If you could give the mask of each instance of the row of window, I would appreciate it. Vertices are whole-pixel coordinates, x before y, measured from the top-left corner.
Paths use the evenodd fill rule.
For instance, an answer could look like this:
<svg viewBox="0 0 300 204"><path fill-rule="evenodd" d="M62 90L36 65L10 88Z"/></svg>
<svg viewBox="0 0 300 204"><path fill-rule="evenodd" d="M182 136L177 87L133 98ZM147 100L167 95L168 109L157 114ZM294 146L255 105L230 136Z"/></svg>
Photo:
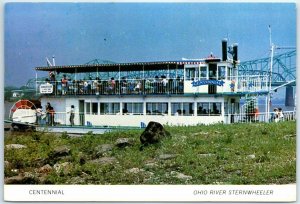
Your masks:
<svg viewBox="0 0 300 204"><path fill-rule="evenodd" d="M171 115L180 115L189 116L194 115L194 103L187 103L183 102L177 103L171 103L171 108L168 103L152 103L148 102L150 103L146 103L146 115L161 115L168 114L169 108L171 109ZM85 110L86 114L98 115L111 114L113 115L120 114L120 103L105 103L89 102L85 102ZM198 102L196 107L197 109L197 115L221 115L222 113L221 102ZM122 103L122 114L143 115L143 103Z"/></svg>
<svg viewBox="0 0 300 204"><path fill-rule="evenodd" d="M186 68L185 73L185 79L188 80L200 79L201 80L213 79L218 80L226 79L226 66L215 66L211 67L201 66L200 68L198 67L194 67ZM236 69L231 67L227 67L227 80L231 80L232 77L236 76Z"/></svg>

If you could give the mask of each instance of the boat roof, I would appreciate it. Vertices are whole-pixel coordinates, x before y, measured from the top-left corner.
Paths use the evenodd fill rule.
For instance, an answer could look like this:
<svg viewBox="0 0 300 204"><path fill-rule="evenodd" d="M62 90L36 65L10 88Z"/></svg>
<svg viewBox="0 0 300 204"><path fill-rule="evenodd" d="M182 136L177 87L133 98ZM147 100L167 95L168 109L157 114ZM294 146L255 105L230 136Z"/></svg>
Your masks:
<svg viewBox="0 0 300 204"><path fill-rule="evenodd" d="M55 71L67 73L84 72L94 72L99 71L99 72L122 71L148 71L153 70L182 69L183 67L179 65L182 65L189 64L193 65L202 64L210 62L218 62L222 61L218 58L213 58L209 59L186 60L164 61L142 62L119 63L114 63L92 64L74 65L52 66L36 67L35 69L38 71Z"/></svg>

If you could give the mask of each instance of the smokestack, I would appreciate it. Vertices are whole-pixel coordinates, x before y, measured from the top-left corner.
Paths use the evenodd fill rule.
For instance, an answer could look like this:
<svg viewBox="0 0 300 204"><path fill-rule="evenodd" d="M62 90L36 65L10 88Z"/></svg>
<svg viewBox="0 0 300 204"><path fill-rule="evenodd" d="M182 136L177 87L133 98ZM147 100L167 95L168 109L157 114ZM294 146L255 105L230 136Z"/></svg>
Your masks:
<svg viewBox="0 0 300 204"><path fill-rule="evenodd" d="M238 44L236 43L234 44L233 45L233 60L234 62L238 61Z"/></svg>
<svg viewBox="0 0 300 204"><path fill-rule="evenodd" d="M222 61L226 61L227 59L227 39L226 38L222 40Z"/></svg>

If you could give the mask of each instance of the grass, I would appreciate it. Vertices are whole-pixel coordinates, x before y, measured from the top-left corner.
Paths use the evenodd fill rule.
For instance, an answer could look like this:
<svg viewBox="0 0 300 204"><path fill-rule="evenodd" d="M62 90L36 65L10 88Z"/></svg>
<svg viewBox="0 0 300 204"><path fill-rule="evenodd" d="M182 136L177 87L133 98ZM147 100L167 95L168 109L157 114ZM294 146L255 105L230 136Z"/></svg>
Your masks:
<svg viewBox="0 0 300 204"><path fill-rule="evenodd" d="M24 149L5 150L5 158L10 164L5 170L5 177L10 177L22 172L31 172L39 177L36 170L47 164L53 167L57 163L69 162L68 172L61 172L51 171L44 176L44 183L51 184L284 184L296 182L296 122L291 120L286 122L265 124L266 123L240 124L224 125L220 124L207 126L202 125L186 127L165 127L171 134L172 138L166 138L157 144L146 147L143 151L139 151L140 145L139 137L143 130L132 130L108 133L101 135L96 135L88 133L81 137L70 137L67 133L57 134L42 132L20 133L13 132L5 134L5 144L22 144L28 147ZM124 148L120 148L114 145L111 151L103 153L103 157L113 157L118 161L111 164L94 163L90 161L101 158L97 153L97 146L104 144L114 144L118 138L132 138L134 142L132 146ZM69 155L62 157L49 159L54 147L66 145L71 150ZM163 160L158 159L161 154L175 154L175 158ZM189 179L176 178L176 172L189 176ZM18 169L18 173L13 169Z"/></svg>

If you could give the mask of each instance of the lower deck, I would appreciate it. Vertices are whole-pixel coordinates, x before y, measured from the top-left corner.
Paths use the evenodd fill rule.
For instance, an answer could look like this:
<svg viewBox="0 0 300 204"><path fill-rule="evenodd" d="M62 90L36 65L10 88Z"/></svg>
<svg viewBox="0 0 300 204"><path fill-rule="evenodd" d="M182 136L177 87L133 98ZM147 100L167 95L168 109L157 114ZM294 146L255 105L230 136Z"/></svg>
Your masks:
<svg viewBox="0 0 300 204"><path fill-rule="evenodd" d="M43 120L39 119L39 124L50 124L52 120L53 125L71 125L70 116L71 105L74 109L75 114L74 121L74 126L80 126L127 127L145 127L151 121L156 121L166 125L191 125L221 123L226 122L226 115L239 113L239 97L235 96L198 96L177 96L173 97L165 96L139 96L123 97L119 96L93 97L82 97L73 98L59 97L50 97L42 99L41 103L44 110L48 101L54 109L55 113L53 116L47 113Z"/></svg>

